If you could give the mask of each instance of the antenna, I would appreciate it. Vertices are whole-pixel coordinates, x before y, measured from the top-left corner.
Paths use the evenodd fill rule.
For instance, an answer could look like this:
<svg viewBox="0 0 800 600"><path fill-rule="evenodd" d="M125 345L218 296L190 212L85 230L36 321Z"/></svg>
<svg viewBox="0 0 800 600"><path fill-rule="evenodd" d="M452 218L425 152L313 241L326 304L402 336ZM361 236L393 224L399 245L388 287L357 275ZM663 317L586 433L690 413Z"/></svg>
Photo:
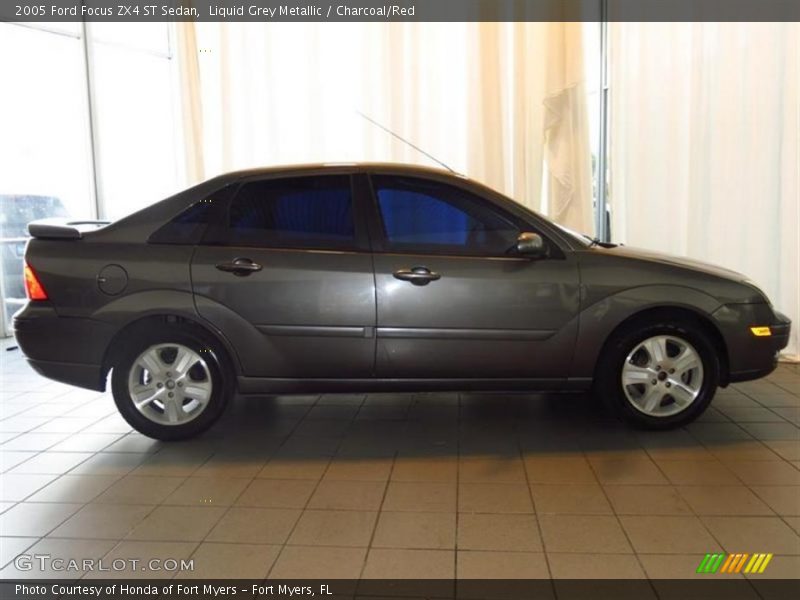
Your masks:
<svg viewBox="0 0 800 600"><path fill-rule="evenodd" d="M356 109L356 113L363 118L391 135L432 160L452 173L456 173L453 169L443 162L391 130L362 112Z"/></svg>

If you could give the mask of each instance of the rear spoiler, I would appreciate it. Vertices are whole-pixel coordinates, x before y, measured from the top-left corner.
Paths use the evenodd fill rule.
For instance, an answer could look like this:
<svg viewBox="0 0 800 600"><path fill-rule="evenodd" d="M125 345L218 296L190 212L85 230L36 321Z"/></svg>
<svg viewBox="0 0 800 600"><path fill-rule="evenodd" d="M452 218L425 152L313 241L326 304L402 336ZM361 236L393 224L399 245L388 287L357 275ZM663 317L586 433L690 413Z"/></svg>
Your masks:
<svg viewBox="0 0 800 600"><path fill-rule="evenodd" d="M28 224L28 231L31 237L42 239L77 240L83 238L84 233L94 231L103 226L110 224L110 221L92 220L83 220L73 221L61 218L51 218L34 221Z"/></svg>

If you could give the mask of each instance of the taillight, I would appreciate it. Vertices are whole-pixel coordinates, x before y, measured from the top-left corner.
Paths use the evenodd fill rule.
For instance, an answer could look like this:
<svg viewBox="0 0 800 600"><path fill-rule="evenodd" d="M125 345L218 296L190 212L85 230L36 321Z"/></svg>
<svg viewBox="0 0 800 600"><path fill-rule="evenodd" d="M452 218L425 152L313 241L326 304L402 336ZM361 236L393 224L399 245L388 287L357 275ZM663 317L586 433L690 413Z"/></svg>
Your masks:
<svg viewBox="0 0 800 600"><path fill-rule="evenodd" d="M30 300L37 301L48 300L47 293L39 280L34 270L26 262L24 265L24 279L25 289L27 296Z"/></svg>

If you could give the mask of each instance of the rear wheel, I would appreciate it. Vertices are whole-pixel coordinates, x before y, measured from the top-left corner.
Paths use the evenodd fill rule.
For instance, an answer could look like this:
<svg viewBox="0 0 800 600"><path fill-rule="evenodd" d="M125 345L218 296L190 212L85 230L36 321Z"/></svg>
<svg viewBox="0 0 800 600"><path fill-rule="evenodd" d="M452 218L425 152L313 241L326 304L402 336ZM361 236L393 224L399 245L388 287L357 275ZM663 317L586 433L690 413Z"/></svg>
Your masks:
<svg viewBox="0 0 800 600"><path fill-rule="evenodd" d="M224 354L209 337L192 329L172 326L158 332L143 334L128 342L114 367L112 375L112 389L115 402L121 414L132 427L144 435L161 440L176 440L192 437L208 429L220 416L233 392L230 371L224 368L226 361Z"/></svg>
<svg viewBox="0 0 800 600"><path fill-rule="evenodd" d="M667 429L682 426L696 419L709 405L716 391L719 379L719 360L712 341L706 332L696 324L680 321L661 321L654 323L631 323L615 333L606 346L598 364L596 376L596 392L615 413L633 424L652 429Z"/></svg>

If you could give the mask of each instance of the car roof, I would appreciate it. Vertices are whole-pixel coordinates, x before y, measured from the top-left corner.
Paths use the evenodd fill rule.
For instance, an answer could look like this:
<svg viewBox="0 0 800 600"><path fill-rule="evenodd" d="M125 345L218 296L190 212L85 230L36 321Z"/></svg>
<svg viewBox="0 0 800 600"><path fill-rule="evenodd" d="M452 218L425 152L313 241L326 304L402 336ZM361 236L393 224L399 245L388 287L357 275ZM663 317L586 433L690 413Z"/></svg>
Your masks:
<svg viewBox="0 0 800 600"><path fill-rule="evenodd" d="M326 163L294 164L255 168L224 173L221 177L232 181L244 178L253 178L262 176L283 175L314 175L330 173L376 172L412 175L431 175L453 177L464 179L469 179L462 174L440 168L412 164L385 162L332 162Z"/></svg>

